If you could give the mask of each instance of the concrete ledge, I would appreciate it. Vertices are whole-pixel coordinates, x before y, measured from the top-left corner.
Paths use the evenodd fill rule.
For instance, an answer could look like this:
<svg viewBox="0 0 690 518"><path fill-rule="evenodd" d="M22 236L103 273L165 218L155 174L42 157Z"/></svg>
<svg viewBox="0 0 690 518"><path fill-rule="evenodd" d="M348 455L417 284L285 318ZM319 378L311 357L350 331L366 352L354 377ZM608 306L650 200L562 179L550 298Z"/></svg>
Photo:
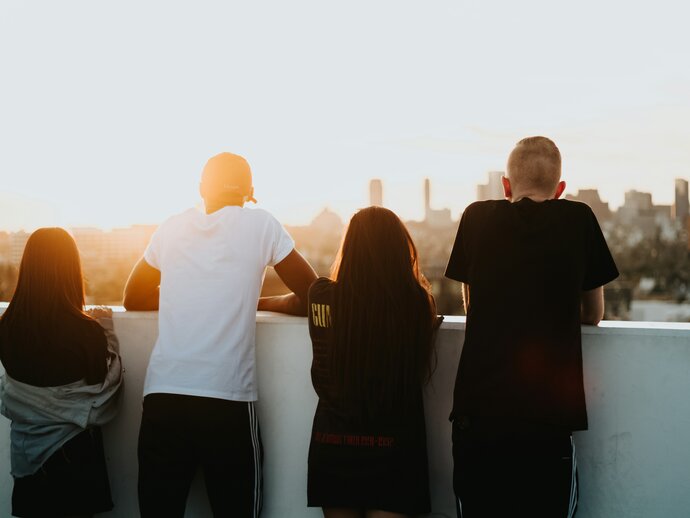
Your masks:
<svg viewBox="0 0 690 518"><path fill-rule="evenodd" d="M578 517L685 517L690 509L690 450L687 446L690 424L690 324L666 324L605 322L599 327L583 327L585 374L590 430L576 434L581 491ZM262 312L257 314L257 358L260 394L258 406L265 453L264 476L265 484L264 517L321 517L320 510L306 508L307 451L316 399L310 380L311 348L305 319ZM115 509L106 516L137 517L136 482L137 475L136 444L140 417L142 388L147 362L157 334L157 312L126 312L114 307L115 330L120 338L127 381L121 414L104 429ZM464 337L464 317L448 317L440 330L437 343L438 365L425 396L433 512L432 516L455 516L452 490L451 431L447 417L450 410L455 373ZM9 474L9 421L1 418L0 431L0 516L10 516L11 478ZM211 517L201 480L197 479L189 497L187 517Z"/></svg>

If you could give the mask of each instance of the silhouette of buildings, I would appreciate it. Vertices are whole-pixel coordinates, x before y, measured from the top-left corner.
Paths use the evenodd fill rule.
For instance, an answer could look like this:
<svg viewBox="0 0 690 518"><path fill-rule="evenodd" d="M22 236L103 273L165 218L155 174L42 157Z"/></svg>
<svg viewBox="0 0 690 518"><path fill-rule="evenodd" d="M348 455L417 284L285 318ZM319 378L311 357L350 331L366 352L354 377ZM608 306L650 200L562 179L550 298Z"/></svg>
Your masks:
<svg viewBox="0 0 690 518"><path fill-rule="evenodd" d="M11 253L11 234L4 231L0 231L0 262L9 262L10 257Z"/></svg>
<svg viewBox="0 0 690 518"><path fill-rule="evenodd" d="M583 189L565 198L586 203L592 208L606 236L622 250L631 249L641 243L658 243L654 246L670 246L680 240L690 248L690 201L688 197L688 181L681 179L675 179L675 200L673 205L654 205L651 194L632 190L625 193L625 203L616 211L612 211L596 189ZM88 303L119 303L124 283L134 263L142 254L156 226L136 225L131 227L105 231L95 228L80 227L71 229L81 255L87 282ZM452 220L450 208L432 209L431 182L427 177L423 184L424 218L420 221L405 221L406 225L417 247L422 271L431 284L441 314L462 314L460 285L443 277L457 229L457 220ZM319 275L329 275L340 244L345 226L341 217L329 208L323 208L307 226L286 226L295 241L296 247L314 267ZM23 232L0 232L0 262L15 268L19 265L29 233ZM607 287L607 315L625 318L635 286L619 284ZM500 171L490 171L486 184L477 186L477 199L504 199ZM263 295L285 293L286 289L273 270L266 271ZM369 204L383 206L383 187L380 178L369 181ZM610 309L618 303L619 309Z"/></svg>
<svg viewBox="0 0 690 518"><path fill-rule="evenodd" d="M685 227L687 224L688 218L690 215L690 204L688 192L688 181L683 179L675 179L675 201L673 211L673 218Z"/></svg>
<svg viewBox="0 0 690 518"><path fill-rule="evenodd" d="M425 213L424 221L428 226L435 227L445 227L453 225L450 209L445 208L437 210L431 208L430 202L431 188L430 181L427 177L424 181L424 215Z"/></svg>
<svg viewBox="0 0 690 518"><path fill-rule="evenodd" d="M501 200L505 198L501 179L504 174L502 171L490 171L488 174L488 180L487 184L481 184L477 185L477 201L494 200Z"/></svg>
<svg viewBox="0 0 690 518"><path fill-rule="evenodd" d="M612 216L612 213L607 202L603 202L601 199L597 189L579 189L576 195L566 195L565 198L571 200L583 202L590 206L600 224L610 220Z"/></svg>
<svg viewBox="0 0 690 518"><path fill-rule="evenodd" d="M379 179L372 179L369 186L370 188L370 206L383 206L383 192L382 181Z"/></svg>
<svg viewBox="0 0 690 518"><path fill-rule="evenodd" d="M30 235L28 232L20 231L10 234L10 263L16 265L20 264L24 249Z"/></svg>
<svg viewBox="0 0 690 518"><path fill-rule="evenodd" d="M126 228L118 228L106 231L97 228L83 227L72 228L71 232L77 244L84 267L98 266L109 262L136 261L143 253L157 225L134 225Z"/></svg>

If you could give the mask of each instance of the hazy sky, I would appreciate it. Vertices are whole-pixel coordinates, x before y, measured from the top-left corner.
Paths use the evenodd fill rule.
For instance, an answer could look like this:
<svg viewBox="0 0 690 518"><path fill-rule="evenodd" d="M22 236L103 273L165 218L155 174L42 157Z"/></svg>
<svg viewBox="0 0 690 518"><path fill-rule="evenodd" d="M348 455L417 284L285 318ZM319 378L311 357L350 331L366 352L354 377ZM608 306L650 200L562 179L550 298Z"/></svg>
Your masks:
<svg viewBox="0 0 690 518"><path fill-rule="evenodd" d="M527 135L551 135L562 150L568 192L595 186L613 207L622 203L624 190L652 191L655 203L672 203L674 177L690 178L690 30L690 8L683 0L650 2L591 0L560 2L551 0L389 1L144 2L42 1L0 0L0 228L32 228L38 225L124 226L134 223L156 223L198 201L198 176L208 156L226 150L245 155L253 167L257 200L286 224L305 224L325 205L346 217L367 203L369 178L383 179L385 204L405 218L422 217L422 178L431 177L433 207L450 207L455 218L475 196L475 184L484 182L488 170L502 169L514 142Z"/></svg>

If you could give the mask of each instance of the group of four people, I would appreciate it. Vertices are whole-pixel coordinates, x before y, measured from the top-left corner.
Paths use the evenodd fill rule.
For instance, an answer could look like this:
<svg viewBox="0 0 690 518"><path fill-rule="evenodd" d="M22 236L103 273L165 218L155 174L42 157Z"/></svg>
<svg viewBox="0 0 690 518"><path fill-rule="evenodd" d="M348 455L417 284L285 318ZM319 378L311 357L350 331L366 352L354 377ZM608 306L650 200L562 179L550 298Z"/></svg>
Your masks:
<svg viewBox="0 0 690 518"><path fill-rule="evenodd" d="M128 310L159 310L159 334L147 369L139 443L139 506L142 517L182 517L193 474L201 467L214 516L259 516L262 503L262 447L255 403L258 399L255 360L256 309L307 316L313 349L312 382L319 399L313 423L308 460L308 506L321 507L327 518L411 516L431 512L422 390L435 369L434 339L440 324L430 286L420 271L416 248L402 221L390 210L374 206L356 212L349 224L329 278L318 278L279 222L266 211L243 207L254 196L249 164L239 155L223 153L208 160L199 185L205 211L191 209L167 220L158 228L127 282L123 303ZM586 205L559 199L563 191L560 153L553 142L541 136L521 140L509 156L504 184L506 200L473 203L464 211L445 275L462 283L467 322L451 412L457 516L573 516L577 502L576 462L571 432L587 428L582 372L580 324L597 324L603 315L603 286L618 274L593 213ZM3 414L12 420L13 513L17 516L87 515L112 508L99 425L112 415L122 377L116 342L107 314L84 312L83 287L75 242L61 229L42 229L31 235L22 260L17 290L0 323L0 358L7 372L2 383ZM272 266L292 293L283 296L259 297L266 266ZM91 406L85 417L69 409Z"/></svg>

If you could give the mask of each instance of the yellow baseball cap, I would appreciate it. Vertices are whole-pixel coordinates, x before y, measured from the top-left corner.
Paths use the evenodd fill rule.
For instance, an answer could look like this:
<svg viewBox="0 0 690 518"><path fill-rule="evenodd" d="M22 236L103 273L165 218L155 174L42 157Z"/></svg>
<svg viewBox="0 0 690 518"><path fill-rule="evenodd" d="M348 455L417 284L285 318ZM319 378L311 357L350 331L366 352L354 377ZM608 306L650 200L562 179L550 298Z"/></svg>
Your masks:
<svg viewBox="0 0 690 518"><path fill-rule="evenodd" d="M202 189L219 197L246 197L247 201L257 202L253 195L252 174L249 164L242 156L227 152L223 152L212 157L208 160L203 170L201 179Z"/></svg>

